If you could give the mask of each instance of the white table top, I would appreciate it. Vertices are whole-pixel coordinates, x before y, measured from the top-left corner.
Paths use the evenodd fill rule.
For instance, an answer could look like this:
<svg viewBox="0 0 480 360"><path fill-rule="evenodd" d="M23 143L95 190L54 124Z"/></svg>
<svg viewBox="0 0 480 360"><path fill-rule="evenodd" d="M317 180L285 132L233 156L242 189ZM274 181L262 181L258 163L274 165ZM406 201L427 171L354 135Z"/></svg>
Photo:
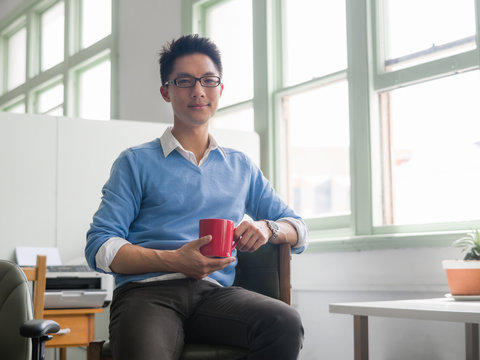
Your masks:
<svg viewBox="0 0 480 360"><path fill-rule="evenodd" d="M405 300L383 301L340 303L334 303L329 305L329 309L330 313L335 313L355 315L372 316L402 318L427 320L444 321L471 323L480 323L480 301L459 301L452 298L436 298L432 299L421 299Z"/></svg>

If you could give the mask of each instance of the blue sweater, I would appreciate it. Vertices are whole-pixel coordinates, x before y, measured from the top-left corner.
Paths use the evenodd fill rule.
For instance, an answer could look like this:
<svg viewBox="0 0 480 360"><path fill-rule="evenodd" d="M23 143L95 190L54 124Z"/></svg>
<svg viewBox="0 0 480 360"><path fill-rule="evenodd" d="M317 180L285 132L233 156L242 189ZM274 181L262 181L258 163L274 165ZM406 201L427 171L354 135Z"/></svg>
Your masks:
<svg viewBox="0 0 480 360"><path fill-rule="evenodd" d="M264 178L259 168L246 156L241 152L227 148L212 150L205 163L198 167L191 163L174 150L165 158L159 138L145 144L125 150L113 164L110 177L102 189L102 200L87 234L87 241L85 252L88 263L93 269L104 272L95 265L95 255L103 243L113 237L121 237L134 244L148 248L167 250L177 249L186 243L198 237L198 221L203 218L223 218L232 220L237 227L246 213L255 220L266 219L276 220L285 217L301 218L275 194L269 182ZM236 261L224 269L209 275L224 286L230 286L234 281ZM132 281L142 280L165 273L134 274L114 274L117 287ZM301 253L304 248L295 248L292 252Z"/></svg>

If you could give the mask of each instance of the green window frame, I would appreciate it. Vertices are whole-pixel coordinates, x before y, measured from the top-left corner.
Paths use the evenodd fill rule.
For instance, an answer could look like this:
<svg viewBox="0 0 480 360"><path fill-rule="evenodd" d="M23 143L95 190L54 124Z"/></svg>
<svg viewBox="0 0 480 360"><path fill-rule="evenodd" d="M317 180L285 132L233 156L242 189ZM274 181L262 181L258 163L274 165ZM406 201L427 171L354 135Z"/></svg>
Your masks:
<svg viewBox="0 0 480 360"><path fill-rule="evenodd" d="M75 84L75 74L78 68L85 70L90 66L96 65L99 58L110 63L110 118L116 118L118 113L116 102L118 96L116 82L117 61L118 7L118 0L111 0L111 18L112 24L111 33L86 48L81 49L81 0L49 0L35 1L26 1L0 22L0 62L2 70L0 72L0 111L7 111L24 101L26 113L38 113L38 96L46 89L59 82L63 82L63 116L78 117L78 89ZM63 61L43 71L41 67L41 15L60 2L64 2L64 52ZM8 49L7 45L8 37L23 26L26 28L27 33L26 54L26 81L13 89L7 89L8 69Z"/></svg>
<svg viewBox="0 0 480 360"><path fill-rule="evenodd" d="M472 221L409 225L374 225L373 216L374 208L373 201L372 147L377 140L372 134L372 125L379 117L378 95L382 92L404 86L480 68L480 48L479 44L480 22L480 0L473 0L475 7L476 45L475 49L397 70L386 72L381 69L382 53L380 25L381 0L346 0L346 12L348 69L290 87L282 87L282 0L256 0L251 3L253 7L254 49L254 97L255 129L261 137L261 168L277 189L282 188L282 165L277 155L282 151L278 141L280 134L280 100L283 95L299 92L305 88L319 86L323 83L340 79L348 79L349 96L351 209L350 215L311 219L307 220L312 240L310 251L348 251L398 247L449 246L455 238L469 230L480 227L480 219ZM205 12L207 7L216 5L219 1L182 0L182 33L201 33L205 28Z"/></svg>

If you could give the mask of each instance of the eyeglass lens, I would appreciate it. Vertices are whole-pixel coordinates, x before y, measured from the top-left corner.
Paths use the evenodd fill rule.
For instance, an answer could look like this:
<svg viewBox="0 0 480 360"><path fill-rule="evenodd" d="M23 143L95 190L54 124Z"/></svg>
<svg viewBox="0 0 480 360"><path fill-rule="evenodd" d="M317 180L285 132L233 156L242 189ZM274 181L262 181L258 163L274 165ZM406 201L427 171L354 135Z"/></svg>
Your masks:
<svg viewBox="0 0 480 360"><path fill-rule="evenodd" d="M188 77L180 77L175 79L175 84L179 87L194 87L196 83L196 81L199 81L202 86L207 87L215 87L219 85L221 80L218 76L204 76L200 78Z"/></svg>

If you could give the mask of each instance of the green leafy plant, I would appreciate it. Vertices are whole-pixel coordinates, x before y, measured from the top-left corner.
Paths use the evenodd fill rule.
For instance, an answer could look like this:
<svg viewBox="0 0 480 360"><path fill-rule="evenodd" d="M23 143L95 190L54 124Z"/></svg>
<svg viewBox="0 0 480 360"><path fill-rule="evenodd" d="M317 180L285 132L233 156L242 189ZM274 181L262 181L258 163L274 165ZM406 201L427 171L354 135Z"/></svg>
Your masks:
<svg viewBox="0 0 480 360"><path fill-rule="evenodd" d="M466 252L464 260L480 260L480 230L476 229L467 234L467 236L461 238L454 241L453 246L462 248L462 252Z"/></svg>

